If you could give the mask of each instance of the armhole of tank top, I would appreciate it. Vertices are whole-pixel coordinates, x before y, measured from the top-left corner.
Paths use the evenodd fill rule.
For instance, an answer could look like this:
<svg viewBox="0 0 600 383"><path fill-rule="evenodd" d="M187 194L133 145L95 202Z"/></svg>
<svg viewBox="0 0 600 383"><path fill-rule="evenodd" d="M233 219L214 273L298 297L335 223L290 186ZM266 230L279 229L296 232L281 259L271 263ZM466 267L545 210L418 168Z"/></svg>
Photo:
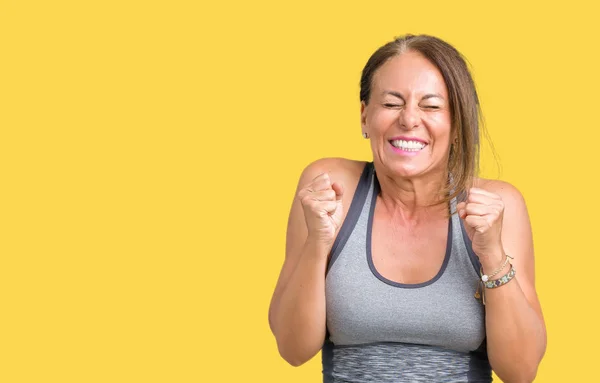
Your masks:
<svg viewBox="0 0 600 383"><path fill-rule="evenodd" d="M469 361L468 381L479 382L479 381L492 382L492 369L490 364L488 355L487 350L487 338L484 339L478 348L474 350L469 353L471 357ZM485 371L481 371L481 368L485 368ZM481 366L485 364L485 367ZM485 374L485 376L481 375ZM485 380L481 379L485 378Z"/></svg>
<svg viewBox="0 0 600 383"><path fill-rule="evenodd" d="M481 265L477 256L472 249L472 243L467 234L464 226L464 222L458 216L458 220L460 224L460 228L464 243L470 259L473 266L477 275L480 273Z"/></svg>
<svg viewBox="0 0 600 383"><path fill-rule="evenodd" d="M329 331L327 330L325 339L321 350L322 368L323 382L326 383L332 382L331 377L333 373L333 355L334 345L329 338Z"/></svg>
<svg viewBox="0 0 600 383"><path fill-rule="evenodd" d="M351 234L361 214L370 186L370 182L372 171L372 162L367 162L364 168L355 191L350 207L338 234L334 242L330 253L331 255L327 267L326 272L326 276L340 254Z"/></svg>

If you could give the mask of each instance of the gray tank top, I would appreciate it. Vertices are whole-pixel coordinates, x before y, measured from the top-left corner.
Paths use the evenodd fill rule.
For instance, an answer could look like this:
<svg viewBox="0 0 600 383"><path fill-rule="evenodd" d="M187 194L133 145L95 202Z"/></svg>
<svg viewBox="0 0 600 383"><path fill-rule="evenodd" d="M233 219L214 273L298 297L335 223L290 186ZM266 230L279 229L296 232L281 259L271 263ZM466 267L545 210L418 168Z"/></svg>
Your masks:
<svg viewBox="0 0 600 383"><path fill-rule="evenodd" d="M375 205L379 187L373 163L366 163L346 218L332 248L326 276L326 296L327 336L322 352L324 383L351 382L492 382L491 371L486 352L484 306L475 296L479 280L479 264L458 214L453 214L449 220L447 246L444 261L437 275L429 281L417 284L402 284L387 279L374 268L371 252L371 232ZM456 204L456 199L451 202L453 212Z"/></svg>

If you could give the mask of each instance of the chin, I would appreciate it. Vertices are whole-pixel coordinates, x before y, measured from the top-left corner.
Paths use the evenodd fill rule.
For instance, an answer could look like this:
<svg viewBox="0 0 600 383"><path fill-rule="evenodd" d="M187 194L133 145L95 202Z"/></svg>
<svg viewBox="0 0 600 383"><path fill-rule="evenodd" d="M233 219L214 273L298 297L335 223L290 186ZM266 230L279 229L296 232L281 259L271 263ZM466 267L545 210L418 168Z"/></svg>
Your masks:
<svg viewBox="0 0 600 383"><path fill-rule="evenodd" d="M408 177L414 177L422 174L425 169L411 164L394 164L389 170L393 175L405 178Z"/></svg>
<svg viewBox="0 0 600 383"><path fill-rule="evenodd" d="M396 163L394 164L389 164L392 166L386 166L387 170L392 174L389 175L396 176L402 178L414 178L424 176L428 174L432 174L437 172L438 167L430 166L424 166L419 164L409 163Z"/></svg>

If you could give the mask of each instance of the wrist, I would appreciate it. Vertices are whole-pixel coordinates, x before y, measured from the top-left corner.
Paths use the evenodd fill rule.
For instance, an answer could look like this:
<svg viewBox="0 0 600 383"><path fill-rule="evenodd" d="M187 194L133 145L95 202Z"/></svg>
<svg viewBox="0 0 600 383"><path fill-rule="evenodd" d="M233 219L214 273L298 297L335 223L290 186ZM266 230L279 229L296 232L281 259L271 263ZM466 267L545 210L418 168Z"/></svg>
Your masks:
<svg viewBox="0 0 600 383"><path fill-rule="evenodd" d="M506 254L502 251L498 251L500 252L491 253L483 255L479 255L478 257L483 270L483 273L488 275L492 273L499 268L500 268L505 260Z"/></svg>
<svg viewBox="0 0 600 383"><path fill-rule="evenodd" d="M330 243L330 241L324 241L321 239L308 236L305 242L304 247L304 252L316 257L321 258L326 258L331 250L333 243Z"/></svg>

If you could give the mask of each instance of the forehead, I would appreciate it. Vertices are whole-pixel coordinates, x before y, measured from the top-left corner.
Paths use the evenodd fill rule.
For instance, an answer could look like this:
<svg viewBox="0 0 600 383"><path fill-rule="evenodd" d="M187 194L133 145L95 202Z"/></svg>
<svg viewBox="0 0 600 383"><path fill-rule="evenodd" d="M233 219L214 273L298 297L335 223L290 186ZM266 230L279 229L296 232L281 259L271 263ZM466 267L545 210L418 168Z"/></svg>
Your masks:
<svg viewBox="0 0 600 383"><path fill-rule="evenodd" d="M436 92L447 98L447 89L442 75L435 65L419 53L414 51L409 51L397 56L393 57L384 63L376 72L373 77L373 93L380 93L384 91L397 91L403 93L415 94Z"/></svg>

